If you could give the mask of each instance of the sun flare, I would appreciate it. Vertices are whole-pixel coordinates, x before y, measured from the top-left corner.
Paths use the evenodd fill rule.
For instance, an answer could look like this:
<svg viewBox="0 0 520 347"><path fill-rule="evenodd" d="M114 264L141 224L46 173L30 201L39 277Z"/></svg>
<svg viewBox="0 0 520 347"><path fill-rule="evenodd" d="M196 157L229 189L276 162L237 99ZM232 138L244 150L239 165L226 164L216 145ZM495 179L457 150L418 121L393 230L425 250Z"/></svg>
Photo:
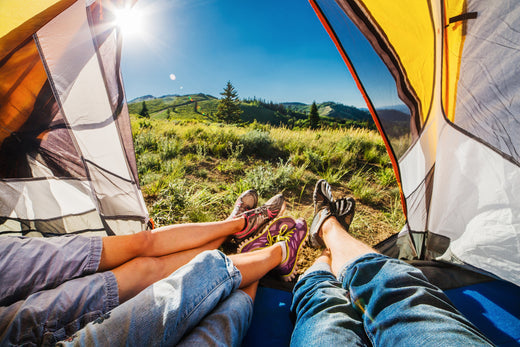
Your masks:
<svg viewBox="0 0 520 347"><path fill-rule="evenodd" d="M119 27L122 33L123 37L128 38L135 36L142 35L145 31L145 24L144 17L140 11L134 8L124 8L116 11L115 16L116 25Z"/></svg>

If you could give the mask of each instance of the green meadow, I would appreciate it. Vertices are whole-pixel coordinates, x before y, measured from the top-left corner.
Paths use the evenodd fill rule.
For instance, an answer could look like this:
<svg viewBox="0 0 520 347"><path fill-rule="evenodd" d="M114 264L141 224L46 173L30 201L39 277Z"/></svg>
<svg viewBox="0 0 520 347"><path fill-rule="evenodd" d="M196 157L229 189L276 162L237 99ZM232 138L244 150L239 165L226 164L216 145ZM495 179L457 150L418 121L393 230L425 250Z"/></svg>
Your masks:
<svg viewBox="0 0 520 347"><path fill-rule="evenodd" d="M404 222L398 187L383 141L377 132L368 127L350 126L346 123L325 125L315 130L306 129L303 118L297 127L295 123L272 125L255 121L234 125L215 122L208 107L206 113L196 109L190 99L176 103L184 105L174 107L161 105L159 101L147 102L150 113L150 119L137 116L139 102L130 105L133 136L141 187L151 216L157 227L173 223L214 221L224 219L229 214L238 195L247 189L254 188L258 191L261 204L277 193L283 193L287 203L286 215L305 218L310 226L313 217L312 194L316 182L321 178L328 180L336 197L352 196L357 200L356 215L350 229L353 235L373 245L399 231ZM306 249L307 260L311 261L316 251ZM251 117L246 110L252 106L246 103L243 118ZM218 100L205 96L215 107Z"/></svg>

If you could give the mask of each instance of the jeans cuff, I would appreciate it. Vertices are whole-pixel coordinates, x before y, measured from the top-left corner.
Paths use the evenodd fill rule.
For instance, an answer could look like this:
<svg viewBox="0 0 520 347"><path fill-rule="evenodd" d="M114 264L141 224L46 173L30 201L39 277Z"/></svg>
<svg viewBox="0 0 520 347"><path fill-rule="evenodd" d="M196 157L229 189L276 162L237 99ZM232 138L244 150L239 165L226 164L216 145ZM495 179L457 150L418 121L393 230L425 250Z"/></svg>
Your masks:
<svg viewBox="0 0 520 347"><path fill-rule="evenodd" d="M369 253L360 256L356 258L350 260L344 264L343 264L338 273L338 281L343 284L344 288L346 287L345 280L346 278L350 268L366 260L382 257L380 258L388 258L387 256L377 253Z"/></svg>
<svg viewBox="0 0 520 347"><path fill-rule="evenodd" d="M333 273L329 264L324 262L315 262L312 266L307 269L300 277L299 280L300 280L314 272L324 272Z"/></svg>
<svg viewBox="0 0 520 347"><path fill-rule="evenodd" d="M242 281L242 277L241 273L238 269L234 264L231 258L230 258L225 254L222 252L218 250L208 251L210 252L214 252L223 258L224 263L225 261L225 266L228 273L232 280L233 284L234 290L238 289Z"/></svg>

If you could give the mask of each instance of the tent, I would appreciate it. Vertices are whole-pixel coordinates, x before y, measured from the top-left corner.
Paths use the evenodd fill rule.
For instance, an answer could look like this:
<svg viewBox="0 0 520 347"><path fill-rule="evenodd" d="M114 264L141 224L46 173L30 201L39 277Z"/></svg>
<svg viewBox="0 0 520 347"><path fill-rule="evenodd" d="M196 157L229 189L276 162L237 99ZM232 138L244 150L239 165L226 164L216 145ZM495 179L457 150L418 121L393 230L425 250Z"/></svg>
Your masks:
<svg viewBox="0 0 520 347"><path fill-rule="evenodd" d="M517 344L520 340L520 142L520 109L519 48L520 6L510 1L457 0L397 1L357 0L309 0L355 79L387 147L401 191L401 198L407 221L401 233L377 246L382 252L411 262L422 269L433 282L444 288L460 310L499 345ZM139 185L127 108L119 69L121 38L113 22L115 9L133 4L132 0L41 0L36 2L0 1L0 192L0 235L13 234L39 236L79 233L110 234L132 233L146 228L149 221ZM291 296L274 288L265 288L258 294L255 311L277 312L276 319L267 321L255 316L248 344L270 344L255 337L269 338L277 345L286 345L291 332L288 312Z"/></svg>
<svg viewBox="0 0 520 347"><path fill-rule="evenodd" d="M120 234L137 232L146 228L149 219L139 186L130 125L119 68L121 45L121 38L114 24L115 5L128 6L131 1L102 1L43 0L29 4L22 1L1 1L0 6L0 192L0 234L50 235L88 232L92 234Z"/></svg>

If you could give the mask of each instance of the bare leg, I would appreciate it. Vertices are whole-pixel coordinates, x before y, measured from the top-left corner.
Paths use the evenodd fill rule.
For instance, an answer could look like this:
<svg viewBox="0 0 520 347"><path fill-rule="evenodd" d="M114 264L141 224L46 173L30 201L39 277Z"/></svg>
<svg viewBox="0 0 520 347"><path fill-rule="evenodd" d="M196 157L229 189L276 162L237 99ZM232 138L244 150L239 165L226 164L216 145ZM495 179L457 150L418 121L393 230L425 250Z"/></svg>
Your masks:
<svg viewBox="0 0 520 347"><path fill-rule="evenodd" d="M201 247L179 252L161 257L138 257L131 260L112 270L116 278L118 285L118 290L120 303L128 300L153 283L168 276L176 270L186 264L203 251L217 248L223 240L216 240Z"/></svg>
<svg viewBox="0 0 520 347"><path fill-rule="evenodd" d="M362 255L370 253L377 253L374 249L348 234L335 217L329 217L323 224L321 228L322 237L331 254L331 264L332 272L337 276L338 272L345 263Z"/></svg>
<svg viewBox="0 0 520 347"><path fill-rule="evenodd" d="M332 260L330 250L327 248L322 251L321 255L316 258L314 263L318 263L319 262L329 264L327 265L331 266Z"/></svg>
<svg viewBox="0 0 520 347"><path fill-rule="evenodd" d="M233 255L229 257L241 273L242 277L242 281L240 285L240 289L248 286L259 280L282 262L282 248L280 242L269 247L252 252Z"/></svg>
<svg viewBox="0 0 520 347"><path fill-rule="evenodd" d="M243 291L250 296L253 301L255 300L257 290L259 283L259 281L257 281L252 284L246 287L241 288L242 292Z"/></svg>
<svg viewBox="0 0 520 347"><path fill-rule="evenodd" d="M153 231L143 231L139 233L131 235L111 236L103 238L103 249L99 266L98 271L103 271L112 269L136 257L158 257L203 246L215 240L221 240L214 248L219 247L226 237L241 230L244 226L244 218L237 218L235 219L217 222L184 224L161 227Z"/></svg>
<svg viewBox="0 0 520 347"><path fill-rule="evenodd" d="M119 292L119 298L121 303L131 298L153 283L168 276L182 266L186 264L202 251L208 250L216 248L221 240L216 240L201 247L180 252L160 257L137 257L112 270L117 280ZM262 277L282 262L282 251L279 243L272 246L255 252L230 256L234 264L242 274L242 280L240 287L253 299L256 292L256 288L255 283L259 281Z"/></svg>

